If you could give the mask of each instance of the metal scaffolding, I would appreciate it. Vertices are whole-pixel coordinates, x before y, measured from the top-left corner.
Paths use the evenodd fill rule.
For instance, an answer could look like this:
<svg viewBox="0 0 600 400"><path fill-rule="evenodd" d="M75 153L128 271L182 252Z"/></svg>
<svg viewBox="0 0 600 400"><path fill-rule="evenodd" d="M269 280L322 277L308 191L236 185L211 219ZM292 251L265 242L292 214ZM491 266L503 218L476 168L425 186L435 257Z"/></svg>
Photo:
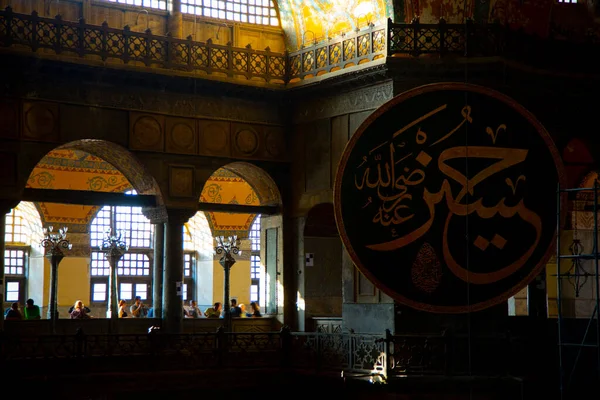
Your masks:
<svg viewBox="0 0 600 400"><path fill-rule="evenodd" d="M600 292L599 267L600 255L598 251L598 200L600 187L597 180L592 188L581 188L561 189L559 184L557 191L557 240L556 257L557 269L556 273L557 281L558 351L560 375L560 400L567 399L574 390L573 386L578 382L575 375L583 369L588 373L591 366L589 356L593 357L589 352L595 352L596 373L595 377L600 383L600 320L599 316L600 306ZM592 193L593 204L592 209L593 215L592 246L591 253L585 253L580 241L576 236L569 248L571 254L562 254L561 250L562 204L561 199L566 196L576 195L579 193ZM563 280L574 280L575 297L579 297L579 291L587 282L592 277L595 307L582 334L577 327L576 320L565 318L563 314ZM568 271L562 273L561 260L569 260L572 264ZM591 272L582 267L582 261L590 261L594 264ZM577 226L573 227L576 233ZM580 339L575 340L578 335Z"/></svg>

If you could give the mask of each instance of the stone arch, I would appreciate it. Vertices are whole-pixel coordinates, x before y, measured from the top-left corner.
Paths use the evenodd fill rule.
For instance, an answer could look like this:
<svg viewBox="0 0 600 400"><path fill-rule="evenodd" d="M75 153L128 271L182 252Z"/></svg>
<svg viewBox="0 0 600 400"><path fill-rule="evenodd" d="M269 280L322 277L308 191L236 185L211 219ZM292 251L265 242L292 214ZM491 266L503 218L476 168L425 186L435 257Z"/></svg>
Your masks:
<svg viewBox="0 0 600 400"><path fill-rule="evenodd" d="M43 224L42 216L40 213L36 203L21 201L11 210L18 217L23 218L23 225L25 229L24 233L27 238L27 242L23 243L28 246L37 247L43 238L42 230ZM2 218L6 218L5 214Z"/></svg>
<svg viewBox="0 0 600 400"><path fill-rule="evenodd" d="M220 167L239 176L247 182L255 191L259 199L261 205L281 205L282 202L280 193L276 183L269 174L263 169L253 164L246 162L234 162Z"/></svg>
<svg viewBox="0 0 600 400"><path fill-rule="evenodd" d="M282 199L277 185L268 172L261 168L248 162L233 162L222 166L211 173L204 182L199 196L201 201L206 202L212 202L222 204L232 204L261 205L278 206L282 204ZM256 217L256 214L237 214L239 218L244 218L234 224L226 224L227 226L216 222L216 216L224 213L205 212L209 225L214 236L222 236L237 235L243 238L247 235ZM216 191L221 182L226 182L229 178L244 184L252 190L252 198L237 199L225 198Z"/></svg>
<svg viewBox="0 0 600 400"><path fill-rule="evenodd" d="M127 180L128 186L134 189L138 194L151 195L155 195L157 200L157 207L150 210L150 214L158 219L165 218L165 208L162 193L154 177L150 174L146 168L129 150L115 143L103 140L93 139L83 139L61 145L51 150L74 150L86 153L99 158L109 164ZM29 180L34 170L49 152L46 152L31 168L27 179ZM101 207L94 207L93 213L87 222L89 224L94 218ZM37 203L35 204L42 216L44 214ZM90 185L90 191L95 189Z"/></svg>
<svg viewBox="0 0 600 400"><path fill-rule="evenodd" d="M62 149L69 150L80 150L100 158L111 164L124 175L131 184L138 194L151 194L156 195L159 203L163 204L162 194L156 181L143 164L127 149L115 143L103 140L95 139L83 139L67 143L56 148L58 150Z"/></svg>
<svg viewBox="0 0 600 400"><path fill-rule="evenodd" d="M223 204L232 204L258 206L281 206L282 197L275 181L267 170L250 162L235 161L231 163L220 165L219 168L203 171L204 179L199 196L201 202ZM261 232L266 240L271 237L275 244L272 248L278 256L272 257L267 254L261 237L260 261L261 271L258 286L263 313L275 315L283 321L283 282L284 277L283 262L282 216L279 214L263 215L261 219ZM237 260L236 268L232 270L231 282L240 279L247 280L251 273L250 241L247 239L252 225L257 218L255 210L247 211L240 207L240 212L235 213L204 211L213 236L229 236L236 235L242 239L242 254ZM218 284L222 279L221 268L216 268L213 280L215 298L220 298L222 285ZM251 288L254 284L237 288L238 297L245 304L249 301ZM269 236L270 229L277 231L275 235Z"/></svg>

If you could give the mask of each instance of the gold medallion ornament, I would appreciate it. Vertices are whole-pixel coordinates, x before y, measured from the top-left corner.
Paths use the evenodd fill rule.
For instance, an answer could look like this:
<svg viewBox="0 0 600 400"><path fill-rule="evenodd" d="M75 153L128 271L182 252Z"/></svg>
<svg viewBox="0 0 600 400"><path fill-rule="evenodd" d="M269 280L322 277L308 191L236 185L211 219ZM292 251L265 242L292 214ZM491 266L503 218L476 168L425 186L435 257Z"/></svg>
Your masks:
<svg viewBox="0 0 600 400"><path fill-rule="evenodd" d="M347 145L337 171L334 193L336 220L344 245L359 270L382 290L399 302L421 310L433 312L459 313L481 310L506 300L525 286L544 268L555 243L557 224L556 186L564 181L564 171L557 149L544 127L523 107L503 94L480 86L460 83L440 83L416 88L394 98L374 112L359 128Z"/></svg>

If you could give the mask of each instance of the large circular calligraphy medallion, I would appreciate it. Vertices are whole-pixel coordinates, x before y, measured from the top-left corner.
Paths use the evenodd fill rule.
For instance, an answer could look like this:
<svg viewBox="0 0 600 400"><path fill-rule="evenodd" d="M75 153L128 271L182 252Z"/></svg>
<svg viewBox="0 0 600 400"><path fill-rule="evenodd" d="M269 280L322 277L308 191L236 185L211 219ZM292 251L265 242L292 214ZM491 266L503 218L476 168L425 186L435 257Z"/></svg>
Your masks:
<svg viewBox="0 0 600 400"><path fill-rule="evenodd" d="M399 95L375 111L359 128L346 147L337 172L334 196L336 219L342 240L357 267L382 290L398 301L420 310L457 313L481 310L504 301L521 289L541 271L551 254L556 236L556 192L558 183L564 181L563 167L556 148L546 130L527 110L505 95L480 86L458 83L443 83L419 87Z"/></svg>

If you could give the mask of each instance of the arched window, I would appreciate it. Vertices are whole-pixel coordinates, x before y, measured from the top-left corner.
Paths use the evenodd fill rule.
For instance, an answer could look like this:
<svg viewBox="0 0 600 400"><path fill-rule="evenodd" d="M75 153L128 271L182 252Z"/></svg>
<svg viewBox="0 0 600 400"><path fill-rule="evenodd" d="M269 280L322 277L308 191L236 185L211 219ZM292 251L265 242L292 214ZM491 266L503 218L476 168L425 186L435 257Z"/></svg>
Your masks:
<svg viewBox="0 0 600 400"><path fill-rule="evenodd" d="M13 302L18 302L23 305L28 296L27 289L27 278L29 270L29 262L32 243L39 244L42 238L42 229L40 217L33 203L25 202L21 202L18 206L14 208L5 215L5 243L4 260L5 286L4 301L8 304L4 304L4 309L9 304Z"/></svg>
<svg viewBox="0 0 600 400"><path fill-rule="evenodd" d="M184 257L184 278L182 298L183 301L188 301L194 299L195 288L194 283L195 281L196 253L193 239L188 222L183 227Z"/></svg>
<svg viewBox="0 0 600 400"><path fill-rule="evenodd" d="M97 214L90 226L91 252L90 270L92 294L92 302L107 302L107 296L109 269L109 264L101 250L102 243L108 230L112 229L122 234L124 240L129 245L129 249L123 256L117 265L118 287L118 298L128 301L140 296L143 301L151 302L152 272L151 262L153 243L153 225L142 213L141 207L113 206L104 206ZM135 191L130 191L126 194L136 195Z"/></svg>
<svg viewBox="0 0 600 400"><path fill-rule="evenodd" d="M260 243L261 221L261 215L257 215L250 229L249 236L251 242L250 265L251 282L250 293L250 301L257 302L262 306L260 296L260 281L261 277L260 254Z"/></svg>
<svg viewBox="0 0 600 400"><path fill-rule="evenodd" d="M182 13L186 13L232 21L246 23L275 26L279 26L279 22L276 9L272 0L181 0L181 7Z"/></svg>

